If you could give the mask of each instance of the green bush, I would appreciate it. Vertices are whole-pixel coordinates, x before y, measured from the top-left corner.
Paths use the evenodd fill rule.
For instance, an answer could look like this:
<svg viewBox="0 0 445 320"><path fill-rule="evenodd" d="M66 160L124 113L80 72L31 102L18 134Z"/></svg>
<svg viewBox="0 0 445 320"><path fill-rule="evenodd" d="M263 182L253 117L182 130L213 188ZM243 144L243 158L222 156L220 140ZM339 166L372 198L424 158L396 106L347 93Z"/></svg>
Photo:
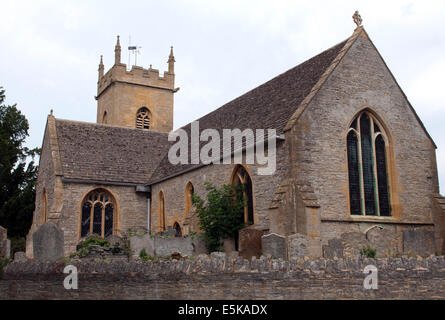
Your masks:
<svg viewBox="0 0 445 320"><path fill-rule="evenodd" d="M376 249L368 246L367 247L363 247L360 251L360 254L365 257L370 258L375 258L376 256Z"/></svg>
<svg viewBox="0 0 445 320"><path fill-rule="evenodd" d="M139 256L142 262L151 261L155 261L156 259L155 257L148 255L145 249L146 248L144 248L140 251Z"/></svg>
<svg viewBox="0 0 445 320"><path fill-rule="evenodd" d="M111 245L109 241L95 234L93 234L89 236L84 240L77 246L77 251L69 257L72 258L77 257L82 258L87 257L91 250L92 245L93 246L110 247Z"/></svg>
<svg viewBox="0 0 445 320"><path fill-rule="evenodd" d="M95 234L89 236L79 244L80 248L88 248L93 245L95 245L103 247L110 247L111 245L109 241L100 237L101 236L99 236Z"/></svg>
<svg viewBox="0 0 445 320"><path fill-rule="evenodd" d="M203 230L203 237L207 248L209 252L217 251L221 251L222 247L221 239L232 237L241 229L245 227L244 218L244 208L247 202L243 195L243 189L242 185L236 188L231 185L224 185L219 189L206 181L207 199L205 203L198 195L192 195L192 202L199 217L199 223L201 230Z"/></svg>

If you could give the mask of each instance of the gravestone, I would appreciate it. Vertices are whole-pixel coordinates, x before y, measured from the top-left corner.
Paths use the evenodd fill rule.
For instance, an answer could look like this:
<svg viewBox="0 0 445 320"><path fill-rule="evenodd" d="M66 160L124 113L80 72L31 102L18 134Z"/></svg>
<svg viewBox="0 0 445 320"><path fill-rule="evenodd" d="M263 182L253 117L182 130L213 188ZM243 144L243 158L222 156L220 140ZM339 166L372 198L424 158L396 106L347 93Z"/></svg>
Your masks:
<svg viewBox="0 0 445 320"><path fill-rule="evenodd" d="M369 245L366 239L366 234L362 232L349 232L341 234L340 238L342 242L343 248L343 258L353 258L357 257L361 255L361 250Z"/></svg>
<svg viewBox="0 0 445 320"><path fill-rule="evenodd" d="M207 252L207 250L204 239L199 235L195 235L197 236L191 237L191 238L193 249L193 256L197 256L200 254L206 254Z"/></svg>
<svg viewBox="0 0 445 320"><path fill-rule="evenodd" d="M271 233L261 237L262 245L262 251L263 255L267 256L271 256L272 258L276 258L287 259L286 237L279 235L275 233Z"/></svg>
<svg viewBox="0 0 445 320"><path fill-rule="evenodd" d="M27 260L25 252L16 252L14 255L14 262L26 262Z"/></svg>
<svg viewBox="0 0 445 320"><path fill-rule="evenodd" d="M7 229L4 228L0 226L0 257L6 258L10 258L10 251L11 244L9 239L7 239Z"/></svg>
<svg viewBox="0 0 445 320"><path fill-rule="evenodd" d="M395 232L395 227L387 226L376 228L371 229L367 232L367 236L368 242L370 247L376 249L376 257L389 257L394 255L398 255L400 250L398 249L399 245L399 241L397 232Z"/></svg>
<svg viewBox="0 0 445 320"><path fill-rule="evenodd" d="M190 237L177 237L173 238L155 237L154 240L154 252L156 256L160 257L164 257L169 256L174 253L179 253L183 256L187 256L189 257L193 255L194 248L192 244L192 241Z"/></svg>
<svg viewBox="0 0 445 320"><path fill-rule="evenodd" d="M41 261L54 261L64 257L64 233L58 226L51 222L48 222L39 227L33 235L33 251L34 259Z"/></svg>
<svg viewBox="0 0 445 320"><path fill-rule="evenodd" d="M434 253L435 249L434 238L434 231L423 229L418 229L414 228L412 229L408 229L403 231L403 254L413 254L421 256L428 256Z"/></svg>
<svg viewBox="0 0 445 320"><path fill-rule="evenodd" d="M328 244L322 246L323 256L324 258L329 259L339 258L343 258L343 246L342 241L338 238L335 238L328 240Z"/></svg>
<svg viewBox="0 0 445 320"><path fill-rule="evenodd" d="M239 231L239 254L240 256L249 260L254 256L258 258L261 256L262 252L261 238L263 235L263 231L249 228L246 228Z"/></svg>
<svg viewBox="0 0 445 320"><path fill-rule="evenodd" d="M142 236L134 236L130 238L130 246L133 256L139 256L140 253L144 248L146 253L150 256L154 256L155 252L154 253L155 249L154 239L148 234L146 234Z"/></svg>
<svg viewBox="0 0 445 320"><path fill-rule="evenodd" d="M295 234L289 235L287 238L288 258L290 259L294 257L301 258L307 256L307 240L305 236L301 234L297 233Z"/></svg>
<svg viewBox="0 0 445 320"><path fill-rule="evenodd" d="M223 250L225 253L229 253L235 251L236 251L235 243L235 239L233 238L224 238L226 239L222 239L223 246Z"/></svg>

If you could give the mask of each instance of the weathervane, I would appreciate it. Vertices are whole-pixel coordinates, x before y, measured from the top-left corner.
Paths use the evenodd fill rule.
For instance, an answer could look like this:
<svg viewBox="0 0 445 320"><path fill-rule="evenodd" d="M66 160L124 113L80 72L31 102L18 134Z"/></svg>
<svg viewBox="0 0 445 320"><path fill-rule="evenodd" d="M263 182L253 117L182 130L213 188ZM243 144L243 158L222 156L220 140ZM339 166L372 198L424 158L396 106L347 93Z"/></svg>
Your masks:
<svg viewBox="0 0 445 320"><path fill-rule="evenodd" d="M356 27L360 27L362 24L362 19L358 11L355 11L354 15L352 16L354 23L358 26Z"/></svg>
<svg viewBox="0 0 445 320"><path fill-rule="evenodd" d="M131 43L131 36L129 36L129 44L128 48L129 52L128 59L128 67L130 67L130 53L132 53L134 55L135 59L134 65L137 66L137 55L140 54L140 50L139 49L143 47L137 46L132 46Z"/></svg>

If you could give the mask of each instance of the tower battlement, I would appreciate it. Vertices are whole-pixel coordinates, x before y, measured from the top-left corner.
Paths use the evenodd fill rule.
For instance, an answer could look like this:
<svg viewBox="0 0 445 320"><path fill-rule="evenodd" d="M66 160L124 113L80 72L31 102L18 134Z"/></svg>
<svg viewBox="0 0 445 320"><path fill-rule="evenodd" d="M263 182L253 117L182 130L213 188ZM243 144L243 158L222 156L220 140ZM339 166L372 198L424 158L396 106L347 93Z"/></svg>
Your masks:
<svg viewBox="0 0 445 320"><path fill-rule="evenodd" d="M131 127L137 127L141 122L137 118L137 113L142 110L146 110L144 114L148 114L149 120L146 121L149 125L142 127L145 129L150 129L162 131L170 131L173 127L173 94L179 90L174 87L175 83L173 47L171 47L170 54L168 60L168 70L161 75L158 69L153 69L151 65L148 69L138 66L133 66L129 72L126 64L121 63L121 49L118 35L115 50L115 59L114 64L104 75L104 67L102 55L101 57L98 72L97 94L96 99L98 101L97 118L97 123L110 124Z"/></svg>
<svg viewBox="0 0 445 320"><path fill-rule="evenodd" d="M119 64L114 66L103 76L99 76L97 92L97 98L111 85L115 82L120 82L150 87L167 90L174 91L174 83L175 75L165 71L161 77L160 70L151 68L146 69L139 66L132 66L131 70L127 71L127 64Z"/></svg>

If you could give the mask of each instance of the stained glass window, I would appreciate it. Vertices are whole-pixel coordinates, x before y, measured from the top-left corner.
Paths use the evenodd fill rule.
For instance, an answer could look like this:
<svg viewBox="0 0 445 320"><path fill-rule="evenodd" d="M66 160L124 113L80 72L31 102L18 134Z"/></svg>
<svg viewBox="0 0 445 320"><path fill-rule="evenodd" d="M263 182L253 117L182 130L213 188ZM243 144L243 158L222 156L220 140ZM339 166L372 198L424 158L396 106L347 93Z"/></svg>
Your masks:
<svg viewBox="0 0 445 320"><path fill-rule="evenodd" d="M347 150L348 164L350 213L353 215L390 216L391 214L386 153L386 147L382 129L378 122L373 116L366 112L363 112L356 117L352 123L347 136Z"/></svg>
<svg viewBox="0 0 445 320"><path fill-rule="evenodd" d="M386 159L385 142L382 135L378 135L375 141L376 157L377 170L378 184L378 188L380 211L380 216L390 216L389 190L388 189L388 180L386 167L387 167Z"/></svg>
<svg viewBox="0 0 445 320"><path fill-rule="evenodd" d="M350 131L347 138L348 148L347 147L348 157L349 186L350 194L350 202L351 214L361 214L360 188L359 164L358 149L358 142L356 133L354 131Z"/></svg>

